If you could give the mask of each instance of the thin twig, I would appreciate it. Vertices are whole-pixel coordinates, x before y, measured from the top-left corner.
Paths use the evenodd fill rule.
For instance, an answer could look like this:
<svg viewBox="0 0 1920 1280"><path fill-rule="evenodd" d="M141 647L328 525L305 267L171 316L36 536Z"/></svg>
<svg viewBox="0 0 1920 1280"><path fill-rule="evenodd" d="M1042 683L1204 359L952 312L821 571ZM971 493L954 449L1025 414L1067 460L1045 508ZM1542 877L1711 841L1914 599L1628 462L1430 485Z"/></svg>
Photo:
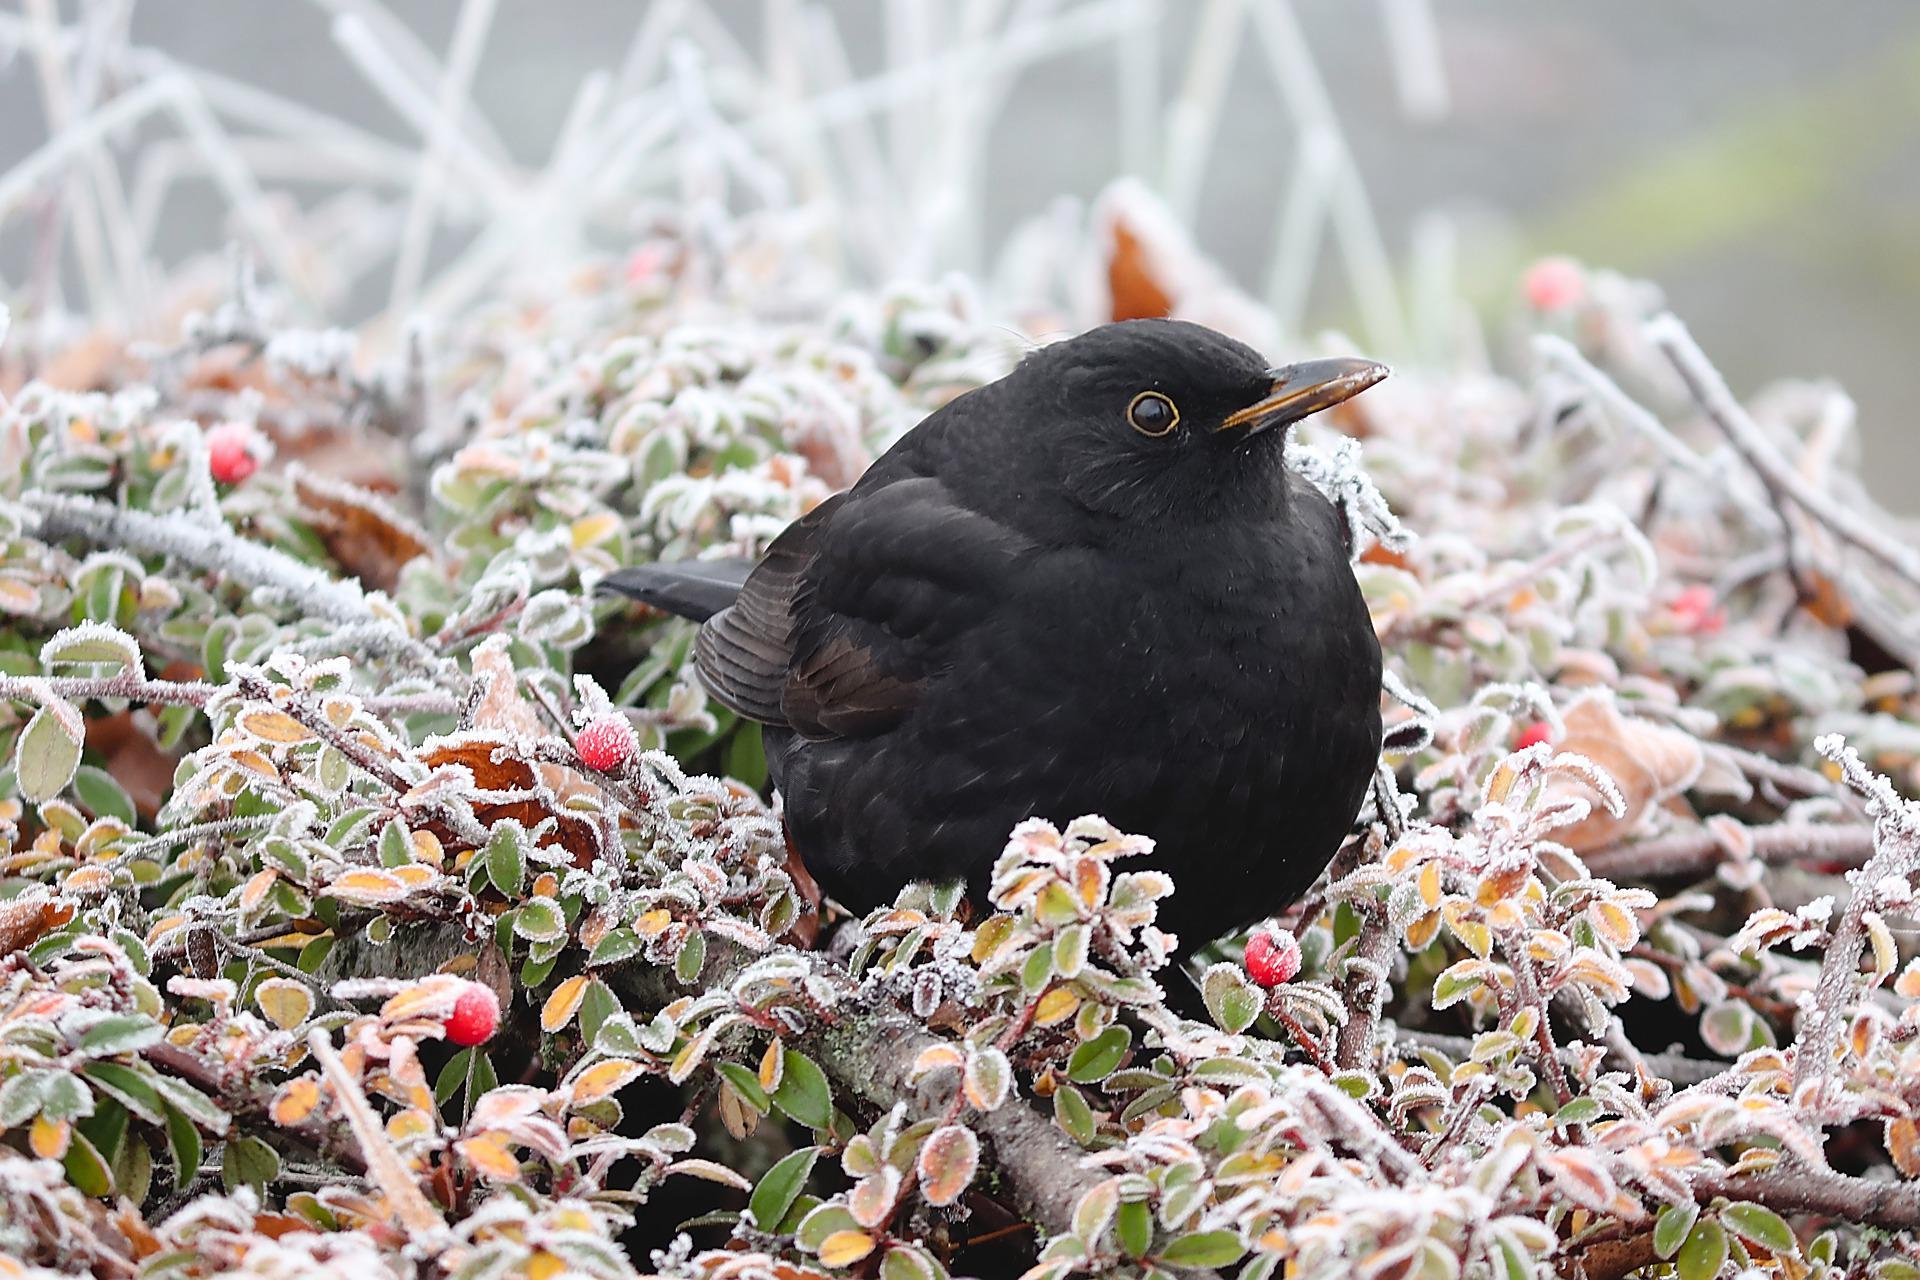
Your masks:
<svg viewBox="0 0 1920 1280"><path fill-rule="evenodd" d="M1723 433L1735 451L1769 490L1787 498L1836 536L1874 558L1915 588L1920 590L1920 552L1870 524L1817 489L1786 460L1729 389L1726 382L1677 317L1664 313L1647 324L1646 335L1668 358L1711 422Z"/></svg>

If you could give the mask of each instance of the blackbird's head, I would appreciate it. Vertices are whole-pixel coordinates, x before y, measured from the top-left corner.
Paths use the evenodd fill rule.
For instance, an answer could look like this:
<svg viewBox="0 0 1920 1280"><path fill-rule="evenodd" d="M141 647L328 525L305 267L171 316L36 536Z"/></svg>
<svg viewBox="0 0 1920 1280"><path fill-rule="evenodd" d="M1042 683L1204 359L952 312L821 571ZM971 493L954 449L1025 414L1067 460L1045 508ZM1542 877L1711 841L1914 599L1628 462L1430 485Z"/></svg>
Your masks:
<svg viewBox="0 0 1920 1280"><path fill-rule="evenodd" d="M1056 473L1072 501L1089 510L1126 519L1160 518L1184 510L1191 518L1208 519L1270 505L1284 496L1283 458L1286 427L1312 414L1345 401L1387 376L1387 367L1367 359L1340 357L1275 367L1250 347L1198 324L1168 320L1139 320L1110 324L1040 350L1024 362L1015 380L1035 379L1052 409L1041 447L1052 454Z"/></svg>

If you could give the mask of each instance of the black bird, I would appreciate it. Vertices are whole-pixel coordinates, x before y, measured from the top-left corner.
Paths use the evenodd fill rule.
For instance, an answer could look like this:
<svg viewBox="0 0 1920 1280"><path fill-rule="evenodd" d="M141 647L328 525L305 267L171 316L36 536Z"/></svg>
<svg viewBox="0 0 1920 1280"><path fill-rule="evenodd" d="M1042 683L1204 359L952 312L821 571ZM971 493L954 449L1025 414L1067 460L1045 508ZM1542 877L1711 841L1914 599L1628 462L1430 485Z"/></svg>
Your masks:
<svg viewBox="0 0 1920 1280"><path fill-rule="evenodd" d="M1090 812L1157 841L1153 860L1177 880L1160 916L1188 950L1290 903L1310 886L1348 832L1369 785L1381 742L1379 645L1349 563L1343 520L1316 488L1283 467L1286 426L1358 394L1388 372L1366 359L1325 359L1274 369L1248 346L1190 322L1141 320L1113 324L1032 352L1007 377L958 397L907 433L858 480L781 533L761 561L657 564L618 571L603 586L703 623L695 665L712 697L761 725L794 848L830 894L856 910L889 901L907 881L965 877L976 902L1012 827L1033 814L1063 822Z"/></svg>

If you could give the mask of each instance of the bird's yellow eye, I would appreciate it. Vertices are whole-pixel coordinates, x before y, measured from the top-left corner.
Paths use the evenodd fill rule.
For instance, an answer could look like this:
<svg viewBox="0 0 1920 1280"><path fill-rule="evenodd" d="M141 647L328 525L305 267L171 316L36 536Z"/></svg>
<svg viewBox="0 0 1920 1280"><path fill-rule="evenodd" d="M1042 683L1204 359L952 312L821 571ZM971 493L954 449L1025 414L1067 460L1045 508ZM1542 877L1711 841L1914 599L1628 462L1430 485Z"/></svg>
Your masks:
<svg viewBox="0 0 1920 1280"><path fill-rule="evenodd" d="M1173 430L1179 421L1179 411L1170 398L1157 391L1143 391L1134 397L1129 407L1128 416L1133 428L1143 434L1152 437L1164 436Z"/></svg>

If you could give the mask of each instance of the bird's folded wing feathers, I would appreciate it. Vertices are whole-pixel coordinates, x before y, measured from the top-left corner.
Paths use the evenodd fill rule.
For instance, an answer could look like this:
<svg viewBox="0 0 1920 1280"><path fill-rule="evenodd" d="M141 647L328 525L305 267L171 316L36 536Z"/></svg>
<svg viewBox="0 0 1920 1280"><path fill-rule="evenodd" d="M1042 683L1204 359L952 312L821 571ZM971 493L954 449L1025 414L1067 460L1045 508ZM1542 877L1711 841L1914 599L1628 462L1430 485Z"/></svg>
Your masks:
<svg viewBox="0 0 1920 1280"><path fill-rule="evenodd" d="M937 479L911 477L830 500L778 538L733 607L711 620L701 633L697 657L703 679L722 702L749 718L790 727L812 738L868 736L889 729L919 701L926 683L943 669L953 640L987 614L1011 563L1028 548L1020 534L959 504Z"/></svg>

